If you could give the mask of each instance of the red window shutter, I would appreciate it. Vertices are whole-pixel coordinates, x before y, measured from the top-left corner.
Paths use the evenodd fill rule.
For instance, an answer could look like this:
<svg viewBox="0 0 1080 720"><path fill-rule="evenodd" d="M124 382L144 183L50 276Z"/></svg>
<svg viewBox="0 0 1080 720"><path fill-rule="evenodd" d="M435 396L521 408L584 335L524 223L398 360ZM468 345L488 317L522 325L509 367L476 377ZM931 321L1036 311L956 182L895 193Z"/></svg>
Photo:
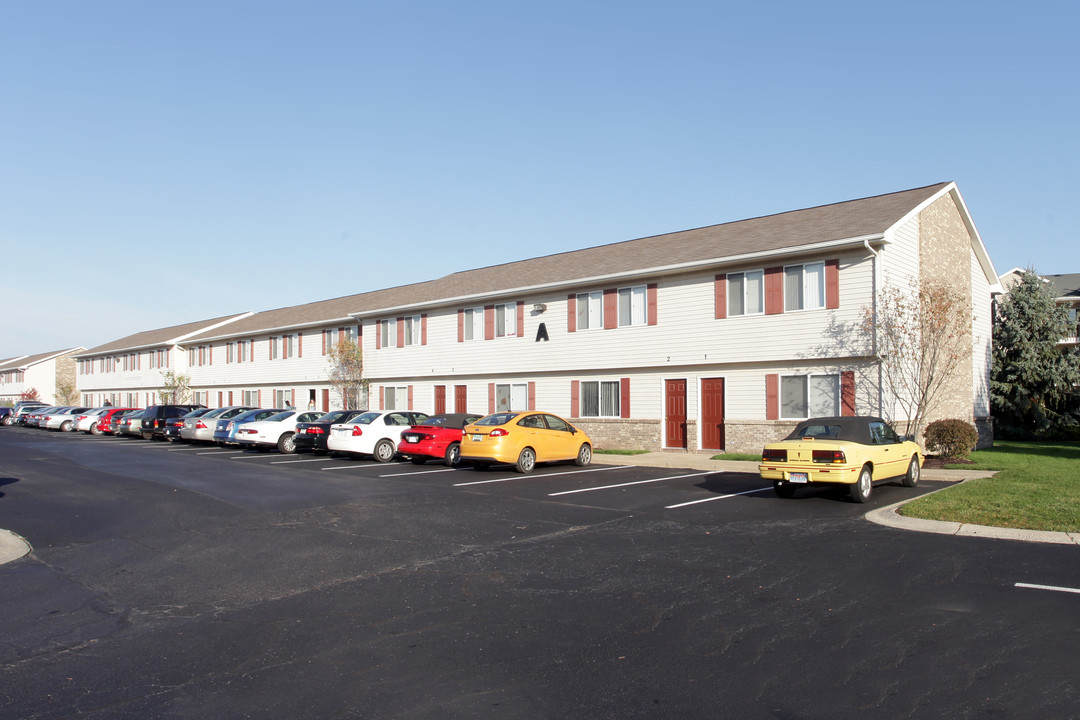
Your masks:
<svg viewBox="0 0 1080 720"><path fill-rule="evenodd" d="M488 383L488 392L489 414L495 413L495 383Z"/></svg>
<svg viewBox="0 0 1080 720"><path fill-rule="evenodd" d="M169 367L171 351L171 349L167 350L166 349L165 358L165 367Z"/></svg>
<svg viewBox="0 0 1080 720"><path fill-rule="evenodd" d="M268 340L268 359L273 360L273 355L274 337L270 337Z"/></svg>
<svg viewBox="0 0 1080 720"><path fill-rule="evenodd" d="M621 378L620 383L620 402L621 418L630 418L630 378Z"/></svg>
<svg viewBox="0 0 1080 720"><path fill-rule="evenodd" d="M580 391L580 381L574 379L571 383L570 414L571 418L576 418L580 417L579 403Z"/></svg>
<svg viewBox="0 0 1080 720"><path fill-rule="evenodd" d="M379 409L380 411L384 409L384 401L385 389L382 385L379 388Z"/></svg>
<svg viewBox="0 0 1080 720"><path fill-rule="evenodd" d="M658 320L657 291L658 285L654 283L647 285L647 325L657 325Z"/></svg>
<svg viewBox="0 0 1080 720"><path fill-rule="evenodd" d="M378 319L376 322L376 349L381 349L381 342L382 332L381 332L383 321Z"/></svg>
<svg viewBox="0 0 1080 720"><path fill-rule="evenodd" d="M297 357L302 357L302 342L303 334L298 332L297 337Z"/></svg>
<svg viewBox="0 0 1080 720"><path fill-rule="evenodd" d="M841 373L841 412L842 416L856 416L855 378L855 373L852 371L845 371Z"/></svg>
<svg viewBox="0 0 1080 720"><path fill-rule="evenodd" d="M839 260L829 260L825 262L826 301L826 308L831 309L836 309L840 307L839 292Z"/></svg>
<svg viewBox="0 0 1080 720"><path fill-rule="evenodd" d="M228 405L231 406L234 404L233 399L233 391L228 391ZM222 394L220 391L218 394L218 406L221 407L222 405Z"/></svg>
<svg viewBox="0 0 1080 720"><path fill-rule="evenodd" d="M396 346L399 348L404 347L405 329L405 317L398 317L396 324L396 332L397 336L396 341Z"/></svg>
<svg viewBox="0 0 1080 720"><path fill-rule="evenodd" d="M457 322L458 338L458 342L464 342L464 309L458 309L457 314Z"/></svg>
<svg viewBox="0 0 1080 720"><path fill-rule="evenodd" d="M576 295L570 294L567 298L567 306L568 310L567 321L567 328L570 333L576 332Z"/></svg>
<svg viewBox="0 0 1080 720"><path fill-rule="evenodd" d="M714 295L715 319L725 319L727 315L726 308L726 274L719 274L715 276L714 287Z"/></svg>
<svg viewBox="0 0 1080 720"><path fill-rule="evenodd" d="M345 328L338 328L338 339L339 343L343 342L346 336L345 333ZM377 334L377 340L378 338L378 332Z"/></svg>
<svg viewBox="0 0 1080 720"><path fill-rule="evenodd" d="M536 384L533 380L528 383L528 411L534 411L536 405L535 401L536 397Z"/></svg>
<svg viewBox="0 0 1080 720"><path fill-rule="evenodd" d="M209 364L212 365L213 363L213 345L209 345Z"/></svg>
<svg viewBox="0 0 1080 720"><path fill-rule="evenodd" d="M427 345L427 314L421 314L421 345Z"/></svg>
<svg viewBox="0 0 1080 720"><path fill-rule="evenodd" d="M516 304L516 335L520 337L524 337L524 301L518 301Z"/></svg>
<svg viewBox="0 0 1080 720"><path fill-rule="evenodd" d="M782 314L784 309L784 301L783 290L784 274L783 267L766 268L764 272L765 280L765 315Z"/></svg>
<svg viewBox="0 0 1080 720"><path fill-rule="evenodd" d="M603 292L603 322L605 330L617 327L618 323L618 302L617 289L605 289Z"/></svg>
<svg viewBox="0 0 1080 720"><path fill-rule="evenodd" d="M768 374L765 376L766 386L766 419L773 420L779 419L779 374Z"/></svg>
<svg viewBox="0 0 1080 720"><path fill-rule="evenodd" d="M407 387L407 409L412 411L413 407L413 394L414 386L410 384Z"/></svg>
<svg viewBox="0 0 1080 720"><path fill-rule="evenodd" d="M290 405L296 406L295 405L295 389L291 389L293 390L290 390Z"/></svg>
<svg viewBox="0 0 1080 720"><path fill-rule="evenodd" d="M495 310L494 305L484 306L484 326L485 340L492 340L495 336Z"/></svg>
<svg viewBox="0 0 1080 720"><path fill-rule="evenodd" d="M260 388L257 392L257 406L261 408L262 407L261 396L261 390Z"/></svg>
<svg viewBox="0 0 1080 720"><path fill-rule="evenodd" d="M321 342L321 352L324 357L327 353L326 342L327 334L327 330L320 333L322 339Z"/></svg>

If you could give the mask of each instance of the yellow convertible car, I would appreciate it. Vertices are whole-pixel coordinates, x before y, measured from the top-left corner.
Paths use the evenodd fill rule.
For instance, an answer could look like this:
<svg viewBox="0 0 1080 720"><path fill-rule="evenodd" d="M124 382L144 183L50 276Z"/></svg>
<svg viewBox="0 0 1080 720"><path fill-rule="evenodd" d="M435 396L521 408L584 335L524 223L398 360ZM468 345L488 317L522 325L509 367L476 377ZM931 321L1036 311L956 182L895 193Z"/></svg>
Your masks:
<svg viewBox="0 0 1080 720"><path fill-rule="evenodd" d="M587 434L562 418L549 413L531 412L501 412L486 416L464 427L460 449L461 461L485 470L491 463L513 463L517 472L530 473L538 462L573 460L577 465L584 466L590 464L592 457L592 442Z"/></svg>
<svg viewBox="0 0 1080 720"><path fill-rule="evenodd" d="M852 499L860 504L869 500L874 481L900 477L904 486L915 487L919 480L924 457L918 444L896 433L882 418L858 416L814 418L800 422L794 431L782 441L767 444L763 450L759 473L763 479L772 480L776 494L784 499L792 497L797 487L812 484L849 484Z"/></svg>

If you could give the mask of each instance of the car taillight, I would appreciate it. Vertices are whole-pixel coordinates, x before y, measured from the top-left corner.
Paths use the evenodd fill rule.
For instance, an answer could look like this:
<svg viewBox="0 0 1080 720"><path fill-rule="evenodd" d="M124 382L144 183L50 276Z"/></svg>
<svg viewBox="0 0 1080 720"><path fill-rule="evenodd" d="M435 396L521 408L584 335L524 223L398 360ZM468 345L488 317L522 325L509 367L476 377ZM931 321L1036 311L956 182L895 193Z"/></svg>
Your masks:
<svg viewBox="0 0 1080 720"><path fill-rule="evenodd" d="M509 434L507 430L503 428L495 428L489 433L489 437L499 437L506 436Z"/></svg>
<svg viewBox="0 0 1080 720"><path fill-rule="evenodd" d="M363 435L362 434L362 430L360 426L356 425L353 429L351 434L355 437Z"/></svg>
<svg viewBox="0 0 1080 720"><path fill-rule="evenodd" d="M256 434L258 430L250 429L242 429L238 431L238 434Z"/></svg>
<svg viewBox="0 0 1080 720"><path fill-rule="evenodd" d="M818 463L841 464L846 463L846 458L844 452L840 450L814 450L812 453L813 462Z"/></svg>
<svg viewBox="0 0 1080 720"><path fill-rule="evenodd" d="M76 418L76 422L81 421L87 418L86 414L81 416L77 416Z"/></svg>
<svg viewBox="0 0 1080 720"><path fill-rule="evenodd" d="M325 430L320 427L307 427L305 433L309 435L314 435L325 434Z"/></svg>
<svg viewBox="0 0 1080 720"><path fill-rule="evenodd" d="M226 432L230 432L232 431L234 427L234 423L230 421L226 427Z"/></svg>
<svg viewBox="0 0 1080 720"><path fill-rule="evenodd" d="M198 420L195 424L195 428L198 429L207 429L208 427L202 420Z"/></svg>
<svg viewBox="0 0 1080 720"><path fill-rule="evenodd" d="M767 448L763 450L762 459L765 462L787 462L787 453L786 449L769 449Z"/></svg>

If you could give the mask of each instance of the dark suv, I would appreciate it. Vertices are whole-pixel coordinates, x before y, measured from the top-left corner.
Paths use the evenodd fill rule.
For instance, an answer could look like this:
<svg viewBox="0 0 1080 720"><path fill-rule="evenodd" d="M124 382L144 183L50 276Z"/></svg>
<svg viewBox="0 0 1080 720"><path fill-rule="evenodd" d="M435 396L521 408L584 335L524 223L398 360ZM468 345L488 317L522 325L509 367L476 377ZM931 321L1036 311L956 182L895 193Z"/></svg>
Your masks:
<svg viewBox="0 0 1080 720"><path fill-rule="evenodd" d="M167 419L178 418L196 409L206 407L200 404L194 405L158 405L147 407L142 416L142 439L151 440L157 438L163 438Z"/></svg>

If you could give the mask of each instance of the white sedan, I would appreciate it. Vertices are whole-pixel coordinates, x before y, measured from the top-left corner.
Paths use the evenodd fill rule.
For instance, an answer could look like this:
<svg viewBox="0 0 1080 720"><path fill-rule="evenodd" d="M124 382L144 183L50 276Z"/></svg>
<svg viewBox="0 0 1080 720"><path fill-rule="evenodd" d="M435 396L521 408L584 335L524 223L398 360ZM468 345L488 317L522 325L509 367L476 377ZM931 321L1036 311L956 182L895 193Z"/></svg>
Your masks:
<svg viewBox="0 0 1080 720"><path fill-rule="evenodd" d="M394 458L401 440L401 434L415 424L419 424L428 418L428 414L412 411L400 411L394 410L383 412L366 412L346 422L332 425L327 443L328 450L332 453L336 452L352 455L369 455L379 462L389 462Z"/></svg>
<svg viewBox="0 0 1080 720"><path fill-rule="evenodd" d="M99 432L95 432L97 422L101 415L102 415L112 408L106 407L90 409L82 413L78 414L75 418L74 430L83 432L87 434L102 434Z"/></svg>
<svg viewBox="0 0 1080 720"><path fill-rule="evenodd" d="M263 420L240 424L235 436L236 442L243 446L251 446L262 451L276 446L280 453L289 454L295 452L294 439L297 422L312 422L324 414L320 412L310 411L304 412L294 409L289 409L271 416Z"/></svg>
<svg viewBox="0 0 1080 720"><path fill-rule="evenodd" d="M71 407L67 408L61 408L59 412L55 413L50 413L44 421L39 427L44 427L51 430L59 430L65 432L71 432L74 428L74 424L78 416L84 413L91 408L83 407Z"/></svg>

